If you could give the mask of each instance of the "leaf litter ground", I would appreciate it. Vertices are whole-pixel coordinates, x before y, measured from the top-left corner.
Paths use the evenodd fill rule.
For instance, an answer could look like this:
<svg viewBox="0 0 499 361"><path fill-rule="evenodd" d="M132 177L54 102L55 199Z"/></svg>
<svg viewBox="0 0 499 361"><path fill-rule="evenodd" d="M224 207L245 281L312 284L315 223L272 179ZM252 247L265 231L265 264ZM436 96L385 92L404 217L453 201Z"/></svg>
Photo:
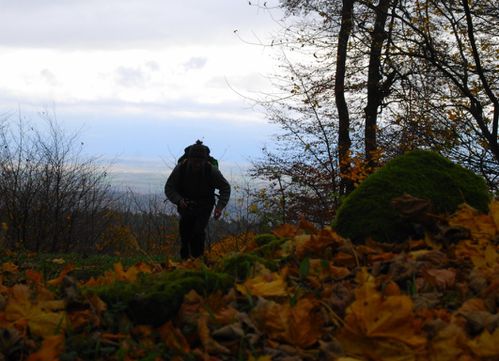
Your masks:
<svg viewBox="0 0 499 361"><path fill-rule="evenodd" d="M244 251L229 254L232 238L222 242L203 261L140 263L125 268L120 262L98 277L82 280L72 277L76 268L59 257L53 261L63 267L58 275L47 281L40 271L7 260L1 265L0 302L0 360L211 360L241 360L264 361L272 360L401 361L499 360L499 201L493 201L486 216L463 204L453 216L438 219L426 230L424 238L396 244L384 244L370 241L356 246L329 228L319 229L304 220L297 225L284 225L266 235L244 235ZM200 275L223 271L233 279L228 287L178 288L179 305L138 303L154 313L157 307L175 307L173 315L161 320L159 325L138 322L125 299L105 302L106 290L115 287L149 300L147 293L166 289L159 281L175 273ZM147 284L160 284L152 291L139 288Z"/></svg>

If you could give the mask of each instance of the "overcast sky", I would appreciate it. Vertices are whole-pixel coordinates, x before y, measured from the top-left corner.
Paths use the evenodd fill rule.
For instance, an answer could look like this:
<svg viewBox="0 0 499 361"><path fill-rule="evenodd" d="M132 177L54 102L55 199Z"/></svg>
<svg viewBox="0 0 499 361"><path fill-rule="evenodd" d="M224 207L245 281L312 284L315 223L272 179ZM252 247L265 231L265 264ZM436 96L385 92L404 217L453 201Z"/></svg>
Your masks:
<svg viewBox="0 0 499 361"><path fill-rule="evenodd" d="M182 153L184 147L198 138L202 138L229 173L244 167L249 158L256 157L275 129L236 92L249 95L270 90L266 76L277 69L271 49L249 44L241 39L253 42L267 39L279 28L269 13L248 4L248 0L188 0L176 1L152 0L0 0L0 113L15 119L21 113L35 123L39 120L36 113L48 109L69 130L80 129L86 152L114 160L114 169L125 173L150 172L164 174L174 158ZM124 182L137 182L139 178L122 177ZM280 14L273 10L272 15L278 19ZM142 176L142 184L148 184L148 180Z"/></svg>

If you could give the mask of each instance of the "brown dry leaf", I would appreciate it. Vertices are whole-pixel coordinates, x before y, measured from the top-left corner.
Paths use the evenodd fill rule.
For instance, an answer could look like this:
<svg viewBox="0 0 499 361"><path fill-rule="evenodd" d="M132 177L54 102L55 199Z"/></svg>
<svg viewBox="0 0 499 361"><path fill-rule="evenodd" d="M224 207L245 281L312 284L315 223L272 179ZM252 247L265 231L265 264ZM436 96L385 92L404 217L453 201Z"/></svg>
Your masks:
<svg viewBox="0 0 499 361"><path fill-rule="evenodd" d="M303 258L307 254L324 254L324 250L332 246L336 246L343 245L345 241L335 232L329 228L326 228L314 234L310 235L301 235L295 236L296 248L295 247L296 254L298 258Z"/></svg>
<svg viewBox="0 0 499 361"><path fill-rule="evenodd" d="M428 269L423 272L423 275L426 281L432 285L440 289L446 289L451 287L455 285L456 279L456 270L452 269Z"/></svg>
<svg viewBox="0 0 499 361"><path fill-rule="evenodd" d="M496 247L492 244L488 244L485 249L484 249L479 253L471 256L472 264L477 268L492 268L496 266L499 262L499 255Z"/></svg>
<svg viewBox="0 0 499 361"><path fill-rule="evenodd" d="M456 212L448 220L450 227L463 227L469 229L471 232L473 240L490 240L494 238L497 232L497 229L493 217L489 215L480 214L477 210L466 204L461 204Z"/></svg>
<svg viewBox="0 0 499 361"><path fill-rule="evenodd" d="M457 258L470 259L476 268L488 268L493 269L499 263L499 259L498 248L488 240L480 240L476 241L468 240L463 240L458 243L455 248L454 252Z"/></svg>
<svg viewBox="0 0 499 361"><path fill-rule="evenodd" d="M468 341L468 345L474 354L481 357L495 357L499 358L499 328L496 328L494 332L490 333L488 330L484 330L482 334L474 339Z"/></svg>
<svg viewBox="0 0 499 361"><path fill-rule="evenodd" d="M182 333L178 328L174 327L172 322L170 320L159 328L159 333L162 340L166 344L168 348L174 350L178 352L183 352L187 353L190 352L190 346L188 342Z"/></svg>
<svg viewBox="0 0 499 361"><path fill-rule="evenodd" d="M310 267L309 274L313 275L318 276L321 281L328 278L342 278L347 276L351 274L351 272L348 268L344 267L338 267L334 266L332 261L328 261L321 259L310 259L309 261Z"/></svg>
<svg viewBox="0 0 499 361"><path fill-rule="evenodd" d="M25 271L26 277L26 278L31 281L35 284L38 285L42 283L43 281L43 274L40 272L29 269Z"/></svg>
<svg viewBox="0 0 499 361"><path fill-rule="evenodd" d="M303 298L298 300L295 306L290 308L288 331L286 338L289 343L302 348L306 348L316 343L322 335L322 328L323 320L321 315L317 312L318 308L318 303L316 300L309 298Z"/></svg>
<svg viewBox="0 0 499 361"><path fill-rule="evenodd" d="M443 328L430 340L428 345L429 357L431 361L455 361L466 355L465 344L466 346L467 338L463 329L454 324L449 324Z"/></svg>
<svg viewBox="0 0 499 361"><path fill-rule="evenodd" d="M340 341L344 352L355 360L359 357L363 361L413 361L426 360L425 356L423 351L416 350L407 345L397 341L388 339L367 338L361 339L349 339L347 338Z"/></svg>
<svg viewBox="0 0 499 361"><path fill-rule="evenodd" d="M14 323L22 322L27 322L29 329L33 334L44 337L51 336L57 332L65 328L66 321L66 316L64 311L65 305L65 301L46 301L38 302L34 301L34 304L30 299L30 291L28 287L24 285L14 285L11 290L8 302L5 308L5 316L7 320Z"/></svg>
<svg viewBox="0 0 499 361"><path fill-rule="evenodd" d="M277 340L301 348L306 348L316 343L322 335L323 318L318 311L318 303L317 301L307 297L298 300L295 306L290 306L289 303L281 304L271 301L260 299L257 305L252 311L251 315L255 320L271 339Z"/></svg>
<svg viewBox="0 0 499 361"><path fill-rule="evenodd" d="M489 206L489 213L492 218L493 219L497 230L499 231L499 199L496 199L492 201Z"/></svg>
<svg viewBox="0 0 499 361"><path fill-rule="evenodd" d="M355 255L341 251L337 253L333 259L333 260L336 265L348 267L352 267L356 266L357 262Z"/></svg>
<svg viewBox="0 0 499 361"><path fill-rule="evenodd" d="M244 283L236 285L236 289L243 294L247 295L267 297L278 296L284 296L288 295L286 282L284 276L275 272L270 272L267 268L262 267L259 274L252 278L247 279Z"/></svg>
<svg viewBox="0 0 499 361"><path fill-rule="evenodd" d="M54 279L47 281L47 284L53 286L60 285L62 282L65 276L70 272L75 269L75 266L72 264L67 264L60 273L59 276Z"/></svg>
<svg viewBox="0 0 499 361"><path fill-rule="evenodd" d="M1 265L1 268L3 272L14 273L18 272L18 266L11 262L6 262Z"/></svg>
<svg viewBox="0 0 499 361"><path fill-rule="evenodd" d="M78 330L86 326L90 325L96 327L100 326L100 319L90 308L85 310L81 310L68 313L67 316L73 330Z"/></svg>
<svg viewBox="0 0 499 361"><path fill-rule="evenodd" d="M92 294L87 297L87 298L93 310L100 314L101 313L107 310L107 306L105 302L97 295L96 294Z"/></svg>
<svg viewBox="0 0 499 361"><path fill-rule="evenodd" d="M59 360L59 356L64 349L64 335L55 335L53 336L49 336L45 338L40 349L35 353L31 354L26 361L55 361Z"/></svg>
<svg viewBox="0 0 499 361"><path fill-rule="evenodd" d="M283 237L283 238L296 236L295 235L299 232L299 228L295 225L287 224L283 224L272 231L273 234L279 237Z"/></svg>
<svg viewBox="0 0 499 361"><path fill-rule="evenodd" d="M187 294L184 295L184 299L179 311L178 315L179 321L189 324L193 325L197 324L200 313L201 308L204 303L204 299L194 290L190 290Z"/></svg>
<svg viewBox="0 0 499 361"><path fill-rule="evenodd" d="M255 358L253 355L250 355L248 359L248 361L272 361L272 356L265 355L263 356L259 356Z"/></svg>
<svg viewBox="0 0 499 361"><path fill-rule="evenodd" d="M198 333L202 344L204 349L207 353L211 353L220 354L218 353L226 354L230 354L230 350L216 341L211 337L210 332L208 325L208 316L205 312L199 317L197 327L198 325Z"/></svg>

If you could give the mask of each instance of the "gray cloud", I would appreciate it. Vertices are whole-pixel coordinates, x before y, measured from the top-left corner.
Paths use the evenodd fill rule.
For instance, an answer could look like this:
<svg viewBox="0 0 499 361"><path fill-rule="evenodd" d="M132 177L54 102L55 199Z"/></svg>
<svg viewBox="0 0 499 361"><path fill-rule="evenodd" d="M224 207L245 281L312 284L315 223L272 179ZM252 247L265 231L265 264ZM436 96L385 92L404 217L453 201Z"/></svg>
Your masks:
<svg viewBox="0 0 499 361"><path fill-rule="evenodd" d="M0 0L2 11L2 20L0 24L0 45L63 48L123 48L180 45L232 40L237 41L232 30L248 28L254 30L273 25L267 14L249 6L247 0L226 0L210 1L188 0L179 1L149 0L108 0L104 2L99 0Z"/></svg>
<svg viewBox="0 0 499 361"><path fill-rule="evenodd" d="M58 85L58 82L56 77L54 74L54 73L47 69L43 69L40 73L40 74L42 77L49 85L54 86Z"/></svg>
<svg viewBox="0 0 499 361"><path fill-rule="evenodd" d="M115 78L117 83L122 86L129 87L137 87L141 88L145 86L147 81L147 76L142 70L135 68L125 67L121 66L116 70L115 74Z"/></svg>
<svg viewBox="0 0 499 361"><path fill-rule="evenodd" d="M207 62L207 58L205 57L193 57L183 64L185 70L194 70L203 68L206 64Z"/></svg>

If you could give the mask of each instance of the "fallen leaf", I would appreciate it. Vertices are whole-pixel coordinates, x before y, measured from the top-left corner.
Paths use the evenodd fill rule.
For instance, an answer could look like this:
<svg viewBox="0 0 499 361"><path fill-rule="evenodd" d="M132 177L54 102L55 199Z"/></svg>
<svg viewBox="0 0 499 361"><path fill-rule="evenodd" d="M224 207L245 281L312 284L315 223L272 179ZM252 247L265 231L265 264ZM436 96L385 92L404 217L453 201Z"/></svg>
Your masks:
<svg viewBox="0 0 499 361"><path fill-rule="evenodd" d="M457 226L466 228L470 230L473 239L478 240L490 240L495 237L497 230L494 218L490 215L480 214L477 210L466 204L462 204L454 214L448 219L449 226L453 227Z"/></svg>
<svg viewBox="0 0 499 361"><path fill-rule="evenodd" d="M43 340L41 348L36 352L30 355L27 359L27 361L58 361L60 355L64 349L64 335L55 335L53 336L48 336Z"/></svg>
<svg viewBox="0 0 499 361"><path fill-rule="evenodd" d="M281 304L263 299L259 299L257 306L251 311L251 316L260 327L271 338L278 341L285 342L290 345L302 348L306 348L316 343L323 333L322 329L323 319L322 315L318 311L318 302L307 297L298 300L296 304L292 307L289 303Z"/></svg>
<svg viewBox="0 0 499 361"><path fill-rule="evenodd" d="M281 274L264 269L261 273L252 278L247 279L244 283L236 285L236 289L243 294L247 295L268 297L275 296L284 296L288 295L286 282L284 278Z"/></svg>
<svg viewBox="0 0 499 361"><path fill-rule="evenodd" d="M220 354L218 353L226 354L230 354L230 350L216 341L211 337L210 332L208 325L208 315L204 313L198 320L198 333L203 347L207 353L211 353Z"/></svg>
<svg viewBox="0 0 499 361"><path fill-rule="evenodd" d="M376 290L375 284L371 277L365 272L359 272L357 278L362 285L355 290L356 299L347 309L344 324L337 336L347 354L357 356L368 356L374 359L380 358L390 360L414 360L426 343L426 338L418 332L414 315L412 310L413 306L411 299L407 296L403 295L384 296Z"/></svg>
<svg viewBox="0 0 499 361"><path fill-rule="evenodd" d="M165 342L166 346L170 349L180 352L186 353L190 352L190 346L188 342L182 333L178 328L174 327L172 322L168 320L168 322L161 326L158 331L163 342Z"/></svg>
<svg viewBox="0 0 499 361"><path fill-rule="evenodd" d="M432 285L440 289L446 289L451 287L455 285L456 279L456 271L453 269L428 269L423 272L423 275L426 281Z"/></svg>
<svg viewBox="0 0 499 361"><path fill-rule="evenodd" d="M484 330L484 332L473 340L468 341L468 345L474 354L481 357L495 357L499 358L499 328L496 328L494 332L490 333L488 330Z"/></svg>
<svg viewBox="0 0 499 361"><path fill-rule="evenodd" d="M75 269L75 267L73 264L69 264L67 265L66 265L57 278L47 281L47 284L53 286L60 285L68 273Z"/></svg>
<svg viewBox="0 0 499 361"><path fill-rule="evenodd" d="M499 200L496 199L491 202L489 206L489 213L492 218L494 221L496 228L497 231L499 231Z"/></svg>
<svg viewBox="0 0 499 361"><path fill-rule="evenodd" d="M18 272L18 266L11 262L4 262L1 267L3 272L14 273Z"/></svg>
<svg viewBox="0 0 499 361"><path fill-rule="evenodd" d="M19 322L26 322L31 332L36 335L44 337L51 336L64 329L66 316L64 311L65 305L64 301L54 301L32 302L30 299L30 291L28 287L24 285L16 285L12 287L7 304L5 308L5 316L7 320L15 324Z"/></svg>
<svg viewBox="0 0 499 361"><path fill-rule="evenodd" d="M296 236L295 235L299 232L299 228L297 226L289 224L283 224L272 231L273 234L279 237L283 237L283 238Z"/></svg>

